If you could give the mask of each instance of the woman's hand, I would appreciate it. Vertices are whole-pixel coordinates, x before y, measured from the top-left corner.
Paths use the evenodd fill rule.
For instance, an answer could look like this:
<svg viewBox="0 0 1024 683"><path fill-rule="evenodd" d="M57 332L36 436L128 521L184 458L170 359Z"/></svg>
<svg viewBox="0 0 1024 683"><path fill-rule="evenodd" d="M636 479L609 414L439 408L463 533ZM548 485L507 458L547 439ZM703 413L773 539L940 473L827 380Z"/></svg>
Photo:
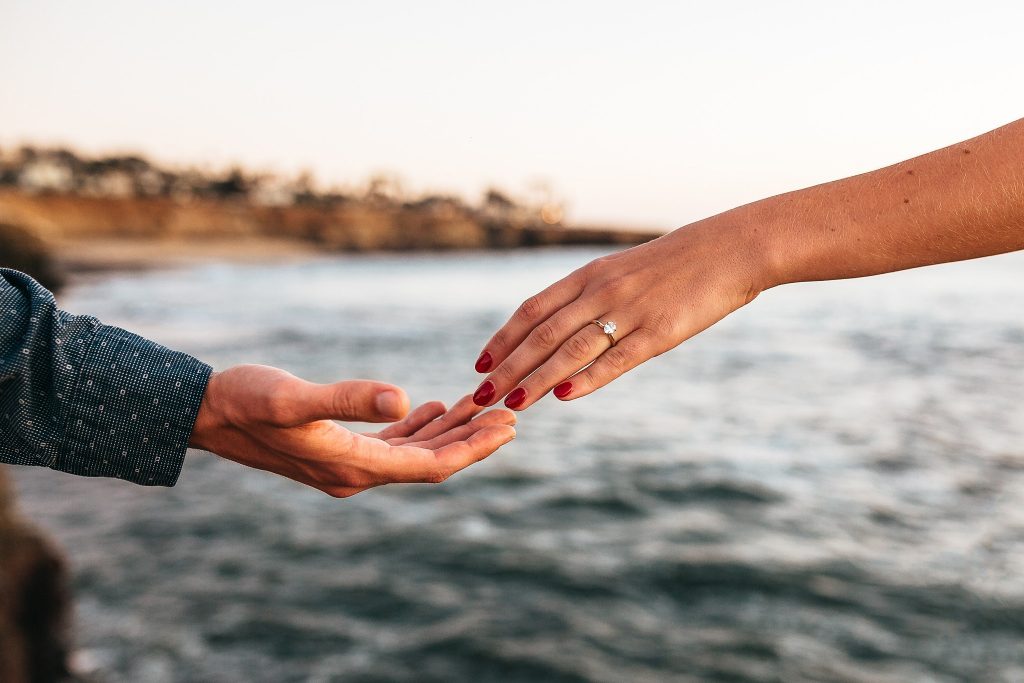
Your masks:
<svg viewBox="0 0 1024 683"><path fill-rule="evenodd" d="M322 385L306 382L280 369L246 364L211 376L189 444L245 465L278 474L338 497L347 497L375 486L398 482L442 482L452 474L484 458L515 437L515 415L503 409L478 415L482 410L466 396L447 411L441 402L426 403L410 413L406 393L393 385L361 380ZM377 433L356 434L333 421L388 422L405 417Z"/></svg>
<svg viewBox="0 0 1024 683"><path fill-rule="evenodd" d="M517 410L525 409L553 389L557 399L569 400L585 396L647 360L670 349L757 297L764 287L756 248L736 211L680 229L651 242L594 261L525 301L487 344L476 364L477 372L490 372L473 396L475 403L488 407L505 395L505 406ZM616 323L615 346L595 320Z"/></svg>
<svg viewBox="0 0 1024 683"><path fill-rule="evenodd" d="M1024 249L1024 123L1024 118L978 137L879 170L765 199L687 226L647 244L593 262L523 303L512 319L495 334L476 363L478 372L491 372L473 396L478 405L490 405L505 395L507 407L525 409L551 389L563 400L586 395L653 356L665 352L755 298L763 289L784 283L858 277ZM613 346L593 320L616 322L618 345Z"/></svg>

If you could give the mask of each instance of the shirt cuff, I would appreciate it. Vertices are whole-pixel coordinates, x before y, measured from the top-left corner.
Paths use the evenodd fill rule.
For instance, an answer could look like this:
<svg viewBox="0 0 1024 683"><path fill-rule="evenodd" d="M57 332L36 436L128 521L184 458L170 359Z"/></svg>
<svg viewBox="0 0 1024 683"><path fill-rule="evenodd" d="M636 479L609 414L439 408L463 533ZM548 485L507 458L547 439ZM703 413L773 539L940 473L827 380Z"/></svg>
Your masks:
<svg viewBox="0 0 1024 683"><path fill-rule="evenodd" d="M183 466L189 440L212 369L206 364L186 354L173 351L120 328L99 325L88 341L89 347L77 375L74 391L66 405L67 442L49 467L85 476L114 477L142 485L171 486L175 484Z"/></svg>

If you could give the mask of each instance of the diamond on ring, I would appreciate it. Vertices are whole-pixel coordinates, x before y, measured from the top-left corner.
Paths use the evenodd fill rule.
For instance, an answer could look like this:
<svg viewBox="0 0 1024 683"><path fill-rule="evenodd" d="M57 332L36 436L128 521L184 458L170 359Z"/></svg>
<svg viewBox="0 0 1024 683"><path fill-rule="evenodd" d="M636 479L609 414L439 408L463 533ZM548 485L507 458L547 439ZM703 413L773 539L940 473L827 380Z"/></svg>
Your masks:
<svg viewBox="0 0 1024 683"><path fill-rule="evenodd" d="M611 321L604 322L600 320L596 319L591 322L601 328L608 338L612 346L616 345L616 340L614 334L617 330L617 326L615 322Z"/></svg>

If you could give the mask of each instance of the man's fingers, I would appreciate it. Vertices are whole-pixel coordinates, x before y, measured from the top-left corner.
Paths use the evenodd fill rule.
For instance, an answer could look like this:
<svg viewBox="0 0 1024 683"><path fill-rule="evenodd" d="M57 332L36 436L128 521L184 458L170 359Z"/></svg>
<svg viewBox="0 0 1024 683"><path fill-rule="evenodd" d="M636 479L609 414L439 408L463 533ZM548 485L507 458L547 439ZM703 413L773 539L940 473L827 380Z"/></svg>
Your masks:
<svg viewBox="0 0 1024 683"><path fill-rule="evenodd" d="M393 483L440 483L456 472L486 457L515 437L515 428L505 425L489 425L471 434L467 439L446 445L436 450L409 445L391 447L386 458L374 459L374 484Z"/></svg>
<svg viewBox="0 0 1024 683"><path fill-rule="evenodd" d="M475 365L477 372L489 372L508 357L537 325L574 300L581 294L583 286L582 280L577 273L573 273L523 302L511 317L492 337L484 348Z"/></svg>
<svg viewBox="0 0 1024 683"><path fill-rule="evenodd" d="M280 419L280 424L292 426L323 419L365 422L393 422L405 416L409 409L409 398L402 389L393 385L367 380L353 380L324 385L301 382L291 393L274 397L274 408L272 412Z"/></svg>
<svg viewBox="0 0 1024 683"><path fill-rule="evenodd" d="M389 440L392 445L400 445L405 443L427 441L457 426L464 424L484 409L474 404L471 396L465 396L455 403L449 411L434 421L430 422L414 433L407 437Z"/></svg>
<svg viewBox="0 0 1024 683"><path fill-rule="evenodd" d="M402 420L385 428L379 432L366 435L383 440L405 438L410 436L446 412L446 405L439 401L432 401L418 407Z"/></svg>
<svg viewBox="0 0 1024 683"><path fill-rule="evenodd" d="M408 442L407 445L435 450L456 442L465 440L478 431L492 425L501 425L514 426L516 422L515 414L507 410L501 409L489 411L478 416L467 423L449 430L427 441Z"/></svg>
<svg viewBox="0 0 1024 683"><path fill-rule="evenodd" d="M472 434L468 439L450 444L434 451L437 459L448 476L484 459L515 438L516 432L513 427L505 425L496 425L486 427Z"/></svg>

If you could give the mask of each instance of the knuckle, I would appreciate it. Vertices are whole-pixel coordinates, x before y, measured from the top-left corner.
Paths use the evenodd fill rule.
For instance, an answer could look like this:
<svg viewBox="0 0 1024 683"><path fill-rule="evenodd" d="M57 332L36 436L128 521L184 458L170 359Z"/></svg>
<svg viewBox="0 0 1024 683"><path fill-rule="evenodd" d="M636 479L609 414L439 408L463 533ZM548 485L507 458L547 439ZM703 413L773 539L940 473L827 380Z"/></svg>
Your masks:
<svg viewBox="0 0 1024 683"><path fill-rule="evenodd" d="M344 416L353 416L357 414L357 407L352 396L346 393L338 393L333 400L333 410L337 415Z"/></svg>
<svg viewBox="0 0 1024 683"><path fill-rule="evenodd" d="M616 346L611 348L607 351L602 356L611 368L617 372L622 372L627 369L629 362L629 355L622 349Z"/></svg>
<svg viewBox="0 0 1024 683"><path fill-rule="evenodd" d="M542 308L541 302L539 296L534 295L524 301L520 306L517 312L519 317L527 321L533 321L541 314Z"/></svg>
<svg viewBox="0 0 1024 683"><path fill-rule="evenodd" d="M493 336L492 341L492 345L496 348L506 349L509 345L509 341L507 333L503 331L499 331Z"/></svg>
<svg viewBox="0 0 1024 683"><path fill-rule="evenodd" d="M599 260L595 260L586 264L570 274L569 278L573 278L578 285L585 285L593 278L597 275L600 269Z"/></svg>
<svg viewBox="0 0 1024 683"><path fill-rule="evenodd" d="M544 322L535 329L533 335L533 340L536 345L545 349L551 349L557 342L557 337L556 332L553 326L550 322Z"/></svg>
<svg viewBox="0 0 1024 683"><path fill-rule="evenodd" d="M608 270L611 263L616 260L616 254L609 254L596 258L589 263L584 267L592 272L599 273Z"/></svg>
<svg viewBox="0 0 1024 683"><path fill-rule="evenodd" d="M619 299L627 292L627 284L620 278L614 278L608 280L601 285L600 292L604 297L612 299Z"/></svg>
<svg viewBox="0 0 1024 683"><path fill-rule="evenodd" d="M504 363L497 368L494 373L494 377L504 383L509 384L515 384L516 374L510 364Z"/></svg>
<svg viewBox="0 0 1024 683"><path fill-rule="evenodd" d="M668 336L674 332L676 321L670 316L663 312L659 312L652 315L648 322L644 327L651 332L654 336L659 337Z"/></svg>
<svg viewBox="0 0 1024 683"><path fill-rule="evenodd" d="M579 336L574 336L567 341L565 345L565 353L574 360L582 362L589 360L592 348L591 344L585 337Z"/></svg>
<svg viewBox="0 0 1024 683"><path fill-rule="evenodd" d="M275 423L284 423L289 421L293 412L291 400L286 397L282 392L273 392L265 398L264 409L266 413L268 421Z"/></svg>

